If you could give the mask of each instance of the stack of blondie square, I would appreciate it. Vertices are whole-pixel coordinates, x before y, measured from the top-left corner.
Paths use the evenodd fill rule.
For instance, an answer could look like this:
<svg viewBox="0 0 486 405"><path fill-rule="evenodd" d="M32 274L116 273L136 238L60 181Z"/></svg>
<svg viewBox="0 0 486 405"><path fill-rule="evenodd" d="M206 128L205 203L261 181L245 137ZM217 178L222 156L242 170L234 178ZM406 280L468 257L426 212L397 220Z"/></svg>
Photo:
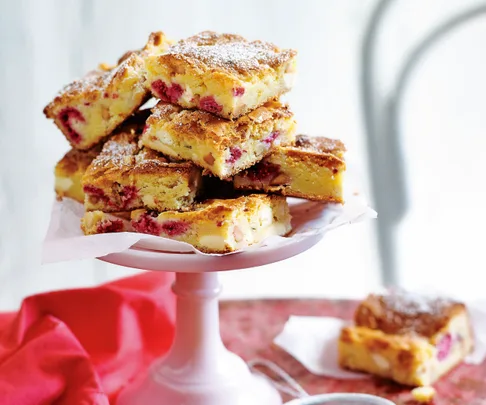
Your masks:
<svg viewBox="0 0 486 405"><path fill-rule="evenodd" d="M53 120L73 147L58 163L55 170L55 188L58 198L70 198L84 203L85 213L81 226L85 234L131 231L150 234L187 242L203 252L224 253L239 250L272 235L285 235L292 231L287 196L326 202L342 203L342 174L345 170L344 147L340 141L319 137L296 136L296 122L290 108L279 99L291 89L296 70L296 52L261 41L248 41L240 36L207 31L177 42L170 41L162 32L152 33L143 49L125 53L116 65L101 64L98 69L65 87L44 110L45 115ZM148 100L156 105L146 108Z"/></svg>

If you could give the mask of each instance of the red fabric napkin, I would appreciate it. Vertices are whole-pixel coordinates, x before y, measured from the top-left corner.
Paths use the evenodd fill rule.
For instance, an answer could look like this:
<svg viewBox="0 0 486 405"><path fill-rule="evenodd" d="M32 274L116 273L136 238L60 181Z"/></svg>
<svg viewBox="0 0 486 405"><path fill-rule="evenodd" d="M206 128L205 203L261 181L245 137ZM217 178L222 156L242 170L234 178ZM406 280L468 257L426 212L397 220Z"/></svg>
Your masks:
<svg viewBox="0 0 486 405"><path fill-rule="evenodd" d="M175 300L170 288L174 276L169 273L147 273L97 287L53 292L36 295L25 299L18 313L0 314L0 404L5 405L69 405L88 404L105 405L114 402L116 395L124 385L148 367L151 361L165 353L173 340L175 316Z"/></svg>

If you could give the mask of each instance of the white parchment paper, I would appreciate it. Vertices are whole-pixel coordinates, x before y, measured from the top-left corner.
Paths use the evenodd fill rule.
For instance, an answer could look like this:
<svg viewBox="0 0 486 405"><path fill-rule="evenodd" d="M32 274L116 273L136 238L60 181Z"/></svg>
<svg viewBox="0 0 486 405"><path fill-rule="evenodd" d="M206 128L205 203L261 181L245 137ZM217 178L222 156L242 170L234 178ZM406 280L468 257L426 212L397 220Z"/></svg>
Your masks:
<svg viewBox="0 0 486 405"><path fill-rule="evenodd" d="M341 328L350 323L341 319L329 317L313 317L291 316L286 324L282 333L275 338L274 343L289 353L296 359L312 374L342 379L352 379L369 378L367 374L351 372L341 369L338 364L338 357L337 344ZM472 322L475 336L475 350L466 358L466 363L473 364L481 364L486 357L486 301L467 303Z"/></svg>
<svg viewBox="0 0 486 405"><path fill-rule="evenodd" d="M101 257L111 253L121 252L133 246L168 252L195 252L202 255L206 255L188 244L156 236L127 232L84 236L80 228L80 221L84 213L83 205L67 198L62 201L55 201L52 209L50 225L43 246L43 263L47 263ZM254 249L263 246L285 245L326 232L341 226L377 216L376 212L367 205L364 199L356 195L351 195L346 200L346 204L325 204L297 199L288 199L291 210L293 230L288 237L271 237L262 242L247 249Z"/></svg>

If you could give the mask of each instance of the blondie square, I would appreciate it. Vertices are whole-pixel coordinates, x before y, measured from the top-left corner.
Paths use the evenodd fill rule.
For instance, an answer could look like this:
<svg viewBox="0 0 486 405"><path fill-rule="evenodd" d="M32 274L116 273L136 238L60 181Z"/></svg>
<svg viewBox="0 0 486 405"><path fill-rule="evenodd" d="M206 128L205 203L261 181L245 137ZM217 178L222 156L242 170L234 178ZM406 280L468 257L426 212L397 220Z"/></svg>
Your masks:
<svg viewBox="0 0 486 405"><path fill-rule="evenodd" d="M428 386L461 362L473 347L473 332L465 304L441 298L429 298L401 291L385 295L371 295L358 306L355 315L355 325L343 328L339 342L339 359L341 366L348 369L366 372L394 380L399 383L412 386Z"/></svg>
<svg viewBox="0 0 486 405"><path fill-rule="evenodd" d="M288 49L281 49L272 44L259 41L249 42L240 36L231 34L218 34L209 30L174 44L166 53L146 57L147 85L155 96L164 101L174 103L188 109L193 108L207 111L222 117L230 119L242 116L268 101L277 98L292 88L296 67L296 51Z"/></svg>
<svg viewBox="0 0 486 405"><path fill-rule="evenodd" d="M160 213L154 211L136 210L131 213L132 225L136 232L152 234L189 243L201 251L209 253L229 253L263 241L266 237L274 235L286 235L291 229L289 208L284 197L278 196L256 195L250 195L232 199L221 200L223 199L208 200L195 206L192 211L184 212L167 211Z"/></svg>
<svg viewBox="0 0 486 405"><path fill-rule="evenodd" d="M171 44L161 32L151 33L147 44L141 50L127 53L121 58L116 66L110 66L103 64L96 70L89 73L81 79L77 80L65 87L53 101L45 107L44 112L47 117L53 119L55 123L64 134L74 148L84 150L92 147L106 137L149 98L149 91L145 86L145 74L144 59L151 54L163 52Z"/></svg>
<svg viewBox="0 0 486 405"><path fill-rule="evenodd" d="M345 150L344 146L340 141L322 137L309 137L302 135L298 135L294 146L280 146L274 149L268 156L251 168L237 174L234 178L234 185L236 189L258 190L311 200L342 203L343 197L342 177L346 167L343 155Z"/></svg>
<svg viewBox="0 0 486 405"><path fill-rule="evenodd" d="M141 112L124 124L104 145L101 152L92 162L88 168L82 180L86 210L100 210L104 212L114 212L145 208L162 211L167 210L178 210L189 209L192 204L201 184L201 169L189 162L175 162L155 151L141 146L139 140L147 116L146 112Z"/></svg>
<svg viewBox="0 0 486 405"><path fill-rule="evenodd" d="M206 112L197 110L185 110L176 105L160 102L153 109L153 114L149 117L142 139L143 144L168 156L179 159L189 160L221 179L225 179L253 165L271 152L273 148L279 145L288 145L294 142L296 124L292 114L287 107L278 102L273 101L267 103L246 115L232 121L223 119Z"/></svg>

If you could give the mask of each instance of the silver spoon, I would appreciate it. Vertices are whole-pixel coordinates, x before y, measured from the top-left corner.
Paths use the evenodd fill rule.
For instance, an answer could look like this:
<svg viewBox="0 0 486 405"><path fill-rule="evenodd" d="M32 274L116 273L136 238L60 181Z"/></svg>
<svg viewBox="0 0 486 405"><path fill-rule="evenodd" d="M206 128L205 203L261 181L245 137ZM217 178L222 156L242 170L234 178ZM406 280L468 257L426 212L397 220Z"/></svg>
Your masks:
<svg viewBox="0 0 486 405"><path fill-rule="evenodd" d="M334 405L394 405L394 403L386 399L371 395L363 394L341 393L334 394L325 394L301 398L290 401L285 405L319 405L323 404Z"/></svg>

